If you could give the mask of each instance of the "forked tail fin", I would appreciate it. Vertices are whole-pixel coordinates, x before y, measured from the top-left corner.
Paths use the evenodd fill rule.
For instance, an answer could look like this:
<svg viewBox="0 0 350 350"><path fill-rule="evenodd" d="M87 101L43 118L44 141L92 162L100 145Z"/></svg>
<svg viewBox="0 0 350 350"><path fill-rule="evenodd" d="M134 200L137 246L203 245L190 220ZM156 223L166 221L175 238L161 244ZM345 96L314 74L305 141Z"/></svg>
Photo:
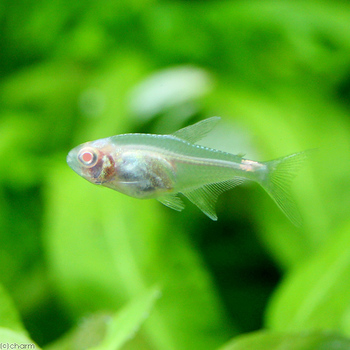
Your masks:
<svg viewBox="0 0 350 350"><path fill-rule="evenodd" d="M261 181L261 185L295 226L301 227L302 221L301 216L291 195L290 190L290 184L293 179L307 157L309 151L292 154L288 156L265 162L267 169L266 177Z"/></svg>

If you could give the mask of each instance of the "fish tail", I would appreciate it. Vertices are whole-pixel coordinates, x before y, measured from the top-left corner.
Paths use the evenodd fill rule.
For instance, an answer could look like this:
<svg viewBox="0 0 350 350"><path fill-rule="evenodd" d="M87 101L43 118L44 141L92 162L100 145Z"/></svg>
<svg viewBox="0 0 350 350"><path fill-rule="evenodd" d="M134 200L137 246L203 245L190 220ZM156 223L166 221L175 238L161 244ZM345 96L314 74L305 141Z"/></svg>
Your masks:
<svg viewBox="0 0 350 350"><path fill-rule="evenodd" d="M302 221L300 213L291 195L290 186L291 182L307 157L307 151L293 154L288 156L265 162L267 169L265 176L261 181L261 185L295 226L301 227Z"/></svg>

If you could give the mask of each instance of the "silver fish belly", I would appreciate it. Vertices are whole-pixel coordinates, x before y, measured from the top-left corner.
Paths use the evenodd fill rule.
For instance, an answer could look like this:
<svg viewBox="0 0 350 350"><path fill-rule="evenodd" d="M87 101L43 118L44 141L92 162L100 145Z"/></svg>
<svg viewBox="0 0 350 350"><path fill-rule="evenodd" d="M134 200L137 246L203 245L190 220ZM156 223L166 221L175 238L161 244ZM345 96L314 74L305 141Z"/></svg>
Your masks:
<svg viewBox="0 0 350 350"><path fill-rule="evenodd" d="M115 174L112 180L108 181L103 185L133 197L145 199L150 198L154 198L163 193L167 193L173 190L176 176L175 170L173 165L159 153L136 150L125 150L116 155L115 164Z"/></svg>

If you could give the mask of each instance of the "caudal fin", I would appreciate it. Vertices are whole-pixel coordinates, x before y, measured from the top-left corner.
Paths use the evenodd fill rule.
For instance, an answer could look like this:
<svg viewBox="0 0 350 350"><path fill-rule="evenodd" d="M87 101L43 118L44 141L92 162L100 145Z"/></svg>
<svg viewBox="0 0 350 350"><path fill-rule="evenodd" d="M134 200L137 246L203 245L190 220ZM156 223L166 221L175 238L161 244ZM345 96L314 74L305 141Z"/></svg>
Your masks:
<svg viewBox="0 0 350 350"><path fill-rule="evenodd" d="M307 157L308 152L299 152L291 155L266 162L265 163L268 169L267 174L261 183L261 185L295 226L301 227L302 222L301 216L292 198L290 191L290 186L291 182Z"/></svg>

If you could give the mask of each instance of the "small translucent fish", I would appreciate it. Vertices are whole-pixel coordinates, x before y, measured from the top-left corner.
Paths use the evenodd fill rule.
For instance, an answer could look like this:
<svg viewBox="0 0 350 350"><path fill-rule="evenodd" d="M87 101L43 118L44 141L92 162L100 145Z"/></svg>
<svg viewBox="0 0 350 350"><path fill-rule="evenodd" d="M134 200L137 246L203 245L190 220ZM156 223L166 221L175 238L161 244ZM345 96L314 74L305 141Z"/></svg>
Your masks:
<svg viewBox="0 0 350 350"><path fill-rule="evenodd" d="M135 198L145 199L154 198L170 208L180 211L186 206L177 194L181 193L213 220L217 220L215 209L216 200L221 193L234 187L247 180L255 181L263 187L289 219L298 227L301 223L300 215L290 195L289 188L290 183L306 156L306 152L300 152L270 161L261 162L245 159L240 156L205 147L195 144L214 128L220 118L212 117L201 121L193 125L181 129L170 135L138 134L123 134L81 144L70 151L67 157L67 163L76 173L92 183L105 186Z"/></svg>

